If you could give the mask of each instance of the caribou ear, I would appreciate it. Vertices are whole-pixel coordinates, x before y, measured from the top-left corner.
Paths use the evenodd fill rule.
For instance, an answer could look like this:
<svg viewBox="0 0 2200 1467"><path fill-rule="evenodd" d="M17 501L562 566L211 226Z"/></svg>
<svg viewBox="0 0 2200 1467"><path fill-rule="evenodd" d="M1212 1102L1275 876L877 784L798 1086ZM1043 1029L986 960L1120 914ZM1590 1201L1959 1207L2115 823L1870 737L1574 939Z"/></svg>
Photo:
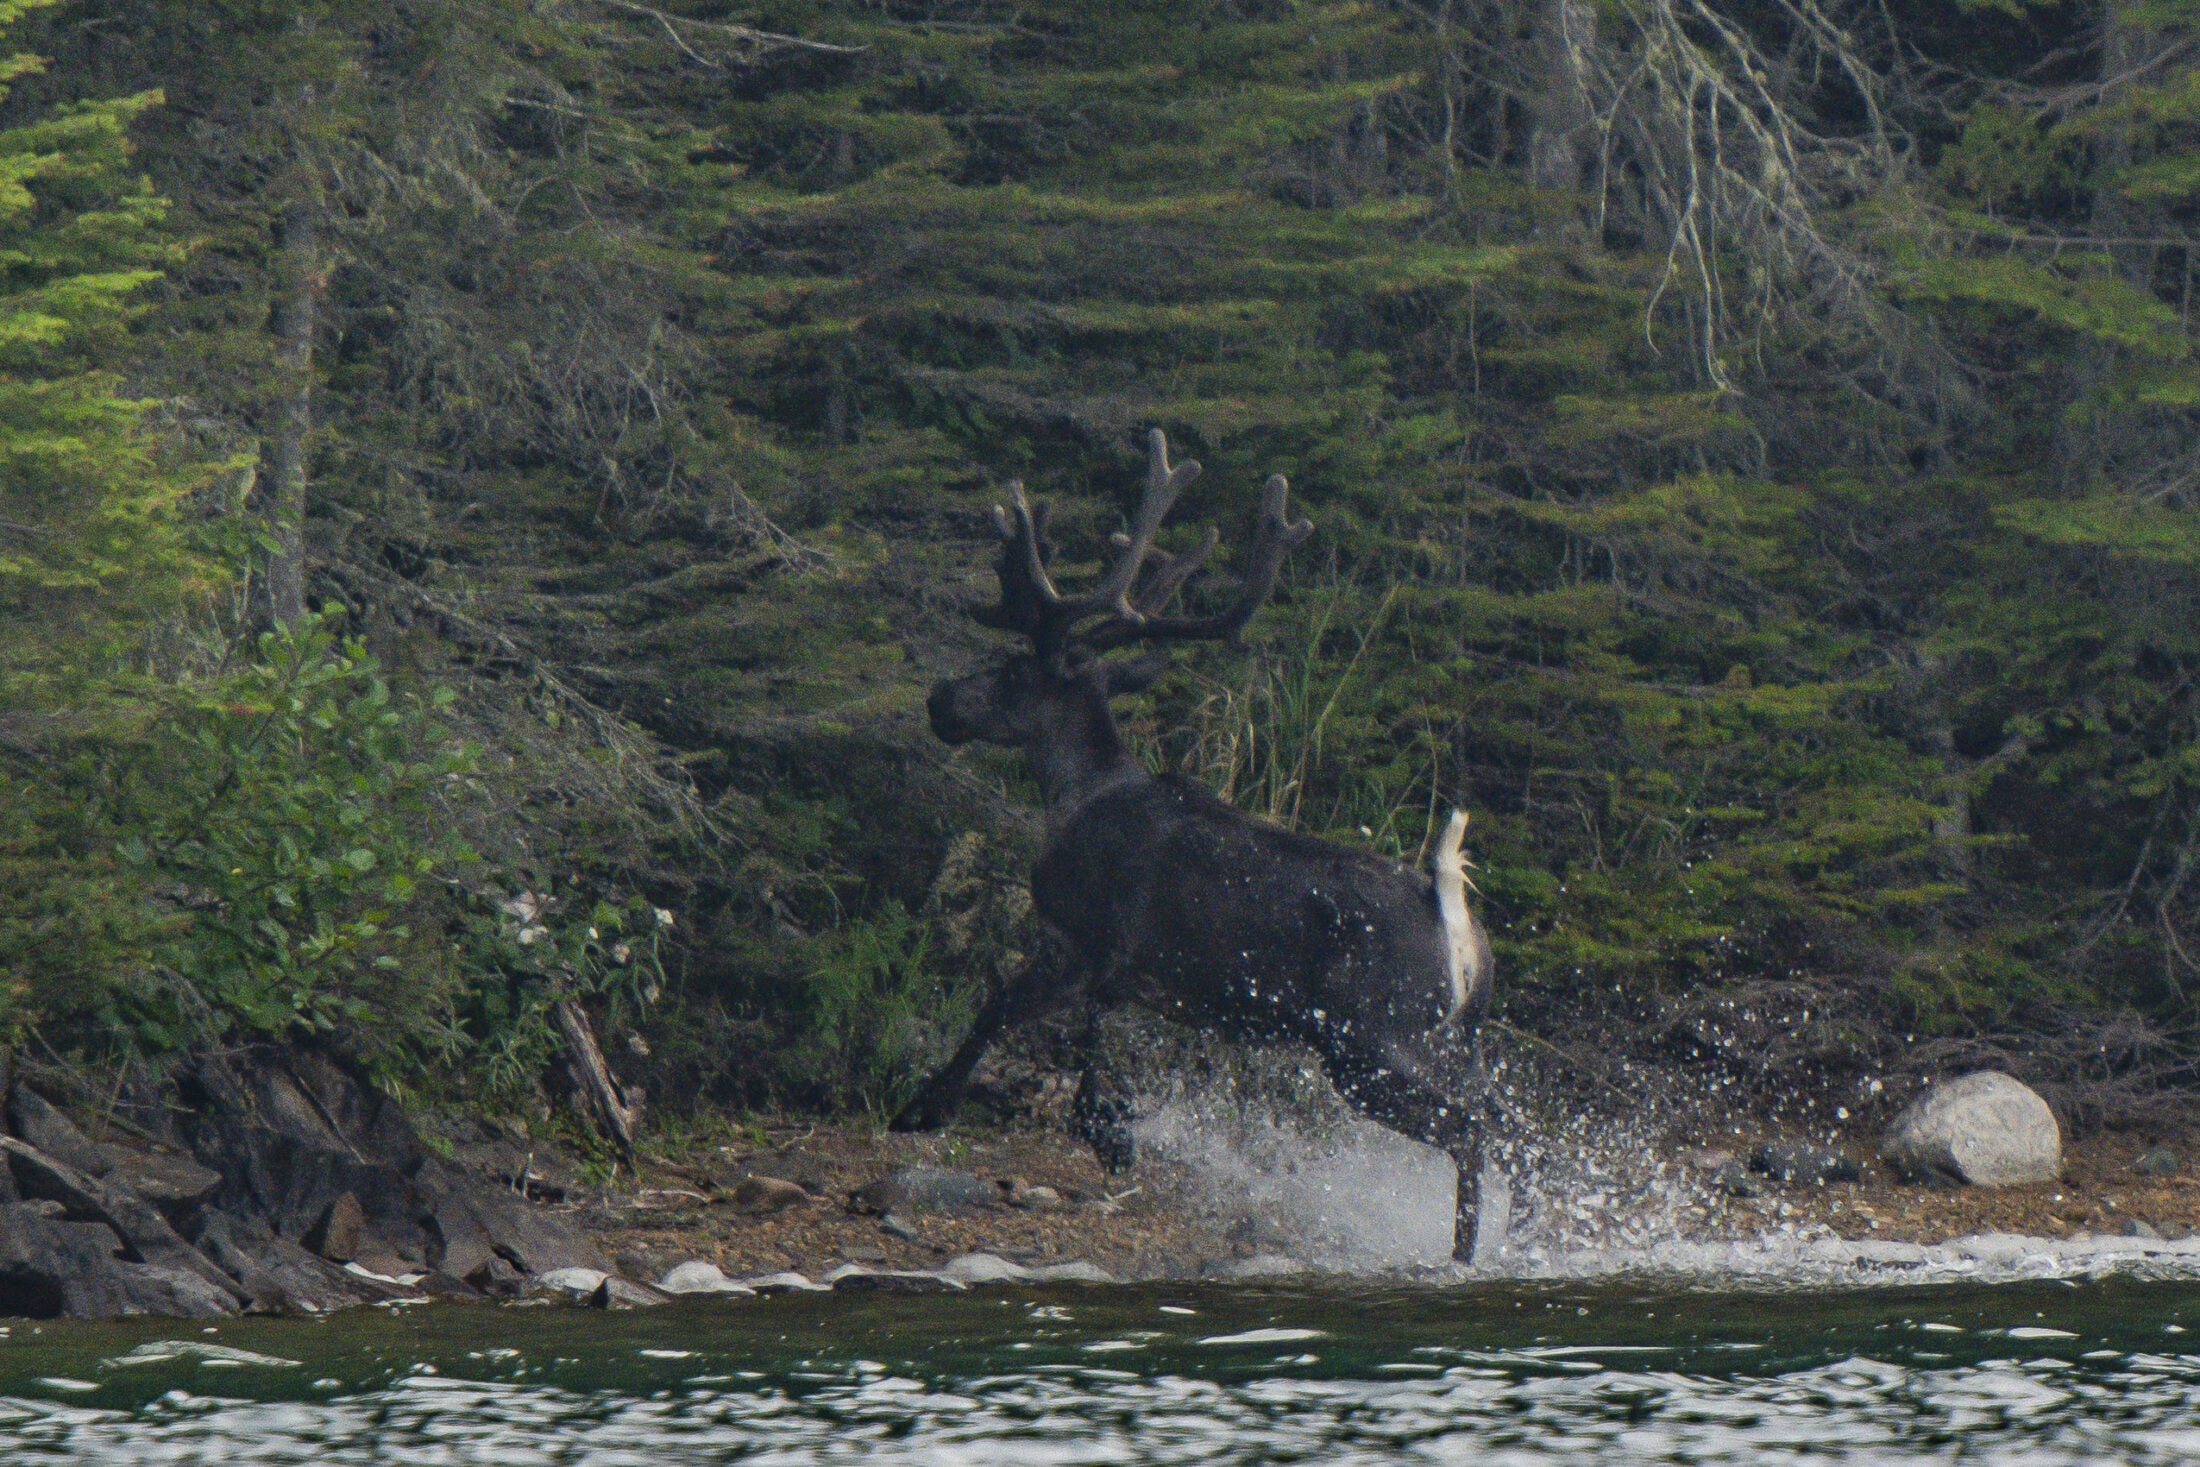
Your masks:
<svg viewBox="0 0 2200 1467"><path fill-rule="evenodd" d="M1171 654L1164 650L1154 650L1130 659L1101 663L1099 669L1103 692L1110 697L1145 691L1168 669Z"/></svg>

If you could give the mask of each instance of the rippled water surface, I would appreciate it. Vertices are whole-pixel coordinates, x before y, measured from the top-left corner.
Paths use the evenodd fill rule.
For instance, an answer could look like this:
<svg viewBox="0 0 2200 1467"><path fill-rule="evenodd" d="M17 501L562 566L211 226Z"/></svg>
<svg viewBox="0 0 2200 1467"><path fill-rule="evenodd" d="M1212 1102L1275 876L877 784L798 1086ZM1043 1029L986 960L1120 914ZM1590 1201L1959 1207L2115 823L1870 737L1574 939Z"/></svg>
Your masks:
<svg viewBox="0 0 2200 1467"><path fill-rule="evenodd" d="M1071 1463L1760 1462L1772 1457L1855 1462L2186 1462L2200 1459L2200 1340L2200 1287L2112 1282L1753 1297L1616 1288L1049 1290L939 1297L809 1296L701 1302L609 1315L548 1307L453 1307L232 1324L207 1333L171 1322L100 1326L13 1324L0 1344L0 1461L275 1463L831 1463Z"/></svg>

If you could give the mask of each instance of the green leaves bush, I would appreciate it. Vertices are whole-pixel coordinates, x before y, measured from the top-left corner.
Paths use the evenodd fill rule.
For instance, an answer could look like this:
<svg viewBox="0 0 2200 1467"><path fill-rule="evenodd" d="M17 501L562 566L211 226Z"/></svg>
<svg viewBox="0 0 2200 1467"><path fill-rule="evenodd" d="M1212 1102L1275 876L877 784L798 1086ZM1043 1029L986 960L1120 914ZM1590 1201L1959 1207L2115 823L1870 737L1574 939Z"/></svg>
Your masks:
<svg viewBox="0 0 2200 1467"><path fill-rule="evenodd" d="M146 1040L176 1044L345 1030L380 1067L392 1065L418 1031L384 1021L397 1012L429 1019L448 1009L449 964L435 929L415 930L431 887L477 859L449 830L437 806L469 773L473 755L437 719L451 694L393 696L379 664L356 638L340 640L325 617L309 616L296 630L260 635L248 666L197 691L111 772L106 805L121 836L115 848L148 891L179 909L152 955L155 981L137 993L124 1018Z"/></svg>

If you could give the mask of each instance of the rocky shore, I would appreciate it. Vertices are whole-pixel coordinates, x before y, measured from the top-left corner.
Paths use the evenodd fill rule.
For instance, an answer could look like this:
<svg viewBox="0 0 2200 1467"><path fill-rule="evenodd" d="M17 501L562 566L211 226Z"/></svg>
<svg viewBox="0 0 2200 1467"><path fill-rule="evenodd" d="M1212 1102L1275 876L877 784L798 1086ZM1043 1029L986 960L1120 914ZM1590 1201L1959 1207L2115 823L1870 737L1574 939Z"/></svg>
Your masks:
<svg viewBox="0 0 2200 1467"><path fill-rule="evenodd" d="M536 1276L563 1268L605 1266L597 1245L573 1218L530 1201L524 1162L499 1174L497 1149L468 1158L449 1142L421 1136L397 1105L311 1053L271 1051L198 1061L183 1073L160 1126L78 1123L33 1083L19 1079L7 1087L0 1174L0 1316L85 1317L150 1314L197 1318L252 1312L318 1312L351 1304L405 1299L515 1296Z"/></svg>
<svg viewBox="0 0 2200 1467"><path fill-rule="evenodd" d="M1126 1176L1103 1174L1088 1150L1047 1124L918 1137L810 1123L728 1125L649 1151L603 1178L527 1131L462 1120L417 1120L312 1054L271 1051L194 1064L157 1127L66 1111L32 1080L8 1088L0 1151L0 1314L41 1317L319 1312L354 1304L495 1299L642 1307L684 1297L812 1290L934 1292L980 1286L1147 1279L1254 1280L1343 1271L1448 1280L1468 1277L1440 1252L1450 1205L1410 1142L1338 1132L1319 1142L1247 1124L1185 1140L1185 1119L1155 1118L1145 1158ZM2052 1178L1977 1187L1854 1138L1757 1135L1731 1127L1717 1137L1673 1137L1626 1168L1532 1164L1509 1245L1481 1274L1526 1278L1668 1275L1743 1287L2062 1276L2109 1271L2200 1278L2200 1184L2185 1163L2199 1137L2101 1135L2061 1148ZM1957 1149L1950 1164L2007 1165L2007 1156Z"/></svg>

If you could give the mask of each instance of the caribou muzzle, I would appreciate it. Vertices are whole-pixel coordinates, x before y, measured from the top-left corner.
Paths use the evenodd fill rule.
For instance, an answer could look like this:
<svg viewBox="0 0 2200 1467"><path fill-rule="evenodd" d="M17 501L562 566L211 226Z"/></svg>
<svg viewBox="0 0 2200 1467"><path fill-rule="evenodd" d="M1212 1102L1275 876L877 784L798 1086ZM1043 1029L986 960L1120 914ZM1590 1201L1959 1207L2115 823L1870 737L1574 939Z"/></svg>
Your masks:
<svg viewBox="0 0 2200 1467"><path fill-rule="evenodd" d="M941 679L934 687L927 702L930 726L935 736L948 745L958 745L969 742L978 735L958 708L964 684L970 679Z"/></svg>

